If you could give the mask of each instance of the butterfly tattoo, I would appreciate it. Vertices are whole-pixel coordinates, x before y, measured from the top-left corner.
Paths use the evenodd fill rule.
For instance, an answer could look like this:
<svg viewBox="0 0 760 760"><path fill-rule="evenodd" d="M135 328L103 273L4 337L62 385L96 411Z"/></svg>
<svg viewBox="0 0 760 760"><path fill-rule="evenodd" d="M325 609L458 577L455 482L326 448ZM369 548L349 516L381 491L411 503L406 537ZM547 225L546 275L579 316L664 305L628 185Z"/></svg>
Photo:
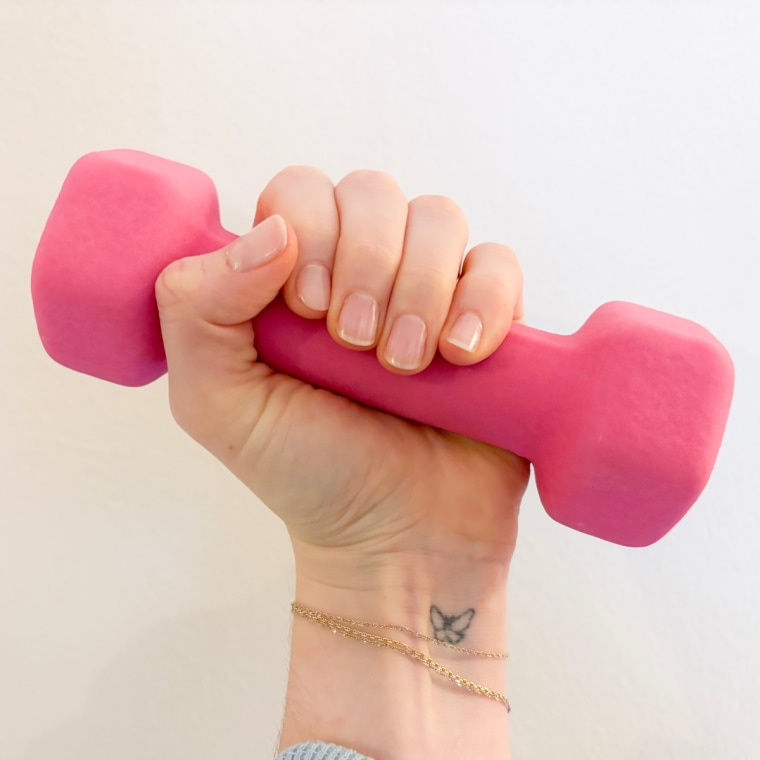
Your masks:
<svg viewBox="0 0 760 760"><path fill-rule="evenodd" d="M442 613L439 608L433 605L430 612L430 617L433 629L435 639L439 641L451 644L457 644L463 640L466 632L470 625L475 613L474 609L469 609L459 615L447 616Z"/></svg>

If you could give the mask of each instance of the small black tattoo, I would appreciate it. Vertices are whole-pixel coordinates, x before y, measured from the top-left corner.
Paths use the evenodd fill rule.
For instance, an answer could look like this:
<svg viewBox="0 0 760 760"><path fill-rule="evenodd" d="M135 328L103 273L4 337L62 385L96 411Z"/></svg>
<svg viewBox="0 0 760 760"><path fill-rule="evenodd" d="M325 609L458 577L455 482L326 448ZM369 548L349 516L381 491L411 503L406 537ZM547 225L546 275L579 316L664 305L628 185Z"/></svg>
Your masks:
<svg viewBox="0 0 760 760"><path fill-rule="evenodd" d="M463 640L474 616L475 610L471 608L458 615L448 616L444 615L437 606L433 605L430 611L430 617L434 633L434 637L436 640L452 644L458 644Z"/></svg>

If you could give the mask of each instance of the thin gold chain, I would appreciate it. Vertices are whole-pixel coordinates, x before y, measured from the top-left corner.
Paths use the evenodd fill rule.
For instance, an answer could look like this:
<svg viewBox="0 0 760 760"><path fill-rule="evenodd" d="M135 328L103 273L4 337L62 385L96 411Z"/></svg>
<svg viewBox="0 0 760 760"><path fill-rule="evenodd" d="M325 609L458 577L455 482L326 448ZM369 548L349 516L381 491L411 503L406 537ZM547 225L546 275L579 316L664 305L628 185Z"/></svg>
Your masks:
<svg viewBox="0 0 760 760"><path fill-rule="evenodd" d="M434 638L400 625L360 621L343 617L338 615L329 615L329 617L339 622L349 626L369 627L379 629L393 630L405 633L420 639L428 641L455 651L461 653L473 656L495 659L504 659L508 658L508 653L488 652L465 648ZM294 614L297 607L304 610L309 610L298 602L294 602L292 606ZM328 613L319 613L326 615Z"/></svg>
<svg viewBox="0 0 760 760"><path fill-rule="evenodd" d="M458 686L480 695L499 702L505 706L509 714L511 707L506 696L496 691L460 676L426 655L399 641L349 627L345 622L354 622L339 616L334 616L306 607L295 601L291 606L293 614L315 622L337 634L383 648L389 648L421 663L427 667ZM387 627L411 633L416 633L402 627L383 624L377 624L355 623L378 627Z"/></svg>

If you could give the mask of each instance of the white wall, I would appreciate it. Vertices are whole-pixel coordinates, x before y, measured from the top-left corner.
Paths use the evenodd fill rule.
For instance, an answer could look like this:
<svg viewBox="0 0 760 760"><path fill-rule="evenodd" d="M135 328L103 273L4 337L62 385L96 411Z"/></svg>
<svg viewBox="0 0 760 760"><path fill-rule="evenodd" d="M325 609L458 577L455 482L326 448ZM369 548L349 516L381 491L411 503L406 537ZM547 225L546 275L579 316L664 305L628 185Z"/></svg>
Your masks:
<svg viewBox="0 0 760 760"><path fill-rule="evenodd" d="M36 241L64 175L79 154L109 147L136 147L204 168L218 183L227 227L242 232L250 222L257 194L272 175L291 163L314 163L337 180L354 168L379 168L395 176L410 197L425 192L450 194L469 214L473 242L494 238L516 248L526 271L528 319L542 328L569 333L602 301L625 298L705 323L729 348L737 367L736 395L727 435L712 481L692 512L665 540L646 550L626 550L572 532L549 521L532 491L526 500L511 590L511 689L515 759L703 760L757 758L760 741L758 443L760 368L758 300L760 236L760 4L749 1L489 2L470 0L388 2L180 0L0 0L0 298L4 319L0 340L0 754L2 760L238 760L271 757L283 698L292 579L288 546L283 529L231 476L181 434L169 417L163 380L141 391L118 388L63 370L46 358L36 336L27 281Z"/></svg>

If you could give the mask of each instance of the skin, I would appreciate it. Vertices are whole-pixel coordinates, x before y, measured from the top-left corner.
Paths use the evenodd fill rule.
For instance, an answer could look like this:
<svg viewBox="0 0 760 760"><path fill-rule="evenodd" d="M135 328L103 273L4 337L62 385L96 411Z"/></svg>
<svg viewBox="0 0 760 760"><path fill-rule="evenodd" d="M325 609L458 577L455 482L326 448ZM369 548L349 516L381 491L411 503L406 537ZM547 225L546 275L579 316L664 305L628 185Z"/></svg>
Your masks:
<svg viewBox="0 0 760 760"><path fill-rule="evenodd" d="M259 197L254 229L268 220L267 259L254 265L239 266L263 244L252 232L220 251L172 263L157 280L156 291L169 370L170 404L177 423L223 463L285 523L291 538L296 566L296 598L303 604L346 617L393 623L431 634L430 611L433 604L448 616L476 610L462 646L491 651L506 651L506 581L516 538L518 507L529 477L528 463L509 452L379 412L280 374L257 361L252 320L281 290L290 308L304 318L324 320L332 337L347 350L373 351L388 372L409 375L424 370L438 350L451 363L469 366L485 359L501 344L513 320L522 319L522 274L514 253L504 245L486 242L468 250L468 224L460 207L448 197L427 195L408 201L393 178L377 171L356 171L336 184L313 167L289 167L274 177ZM378 760L422 757L508 757L508 727L505 708L497 703L458 688L423 666L387 649L362 646L300 618L294 618L289 681L280 748L314 738L350 746ZM403 639L467 678L506 692L506 662L471 658ZM355 345L341 329L341 309L353 292L373 297L377 305L377 331L369 345ZM426 325L418 366L400 368L389 361L394 323L404 315L413 315ZM301 296L305 267L325 266L329 308L311 308ZM473 352L448 342L455 322L461 314L476 314L482 323L481 339ZM282 250L271 252L273 230L288 235Z"/></svg>

